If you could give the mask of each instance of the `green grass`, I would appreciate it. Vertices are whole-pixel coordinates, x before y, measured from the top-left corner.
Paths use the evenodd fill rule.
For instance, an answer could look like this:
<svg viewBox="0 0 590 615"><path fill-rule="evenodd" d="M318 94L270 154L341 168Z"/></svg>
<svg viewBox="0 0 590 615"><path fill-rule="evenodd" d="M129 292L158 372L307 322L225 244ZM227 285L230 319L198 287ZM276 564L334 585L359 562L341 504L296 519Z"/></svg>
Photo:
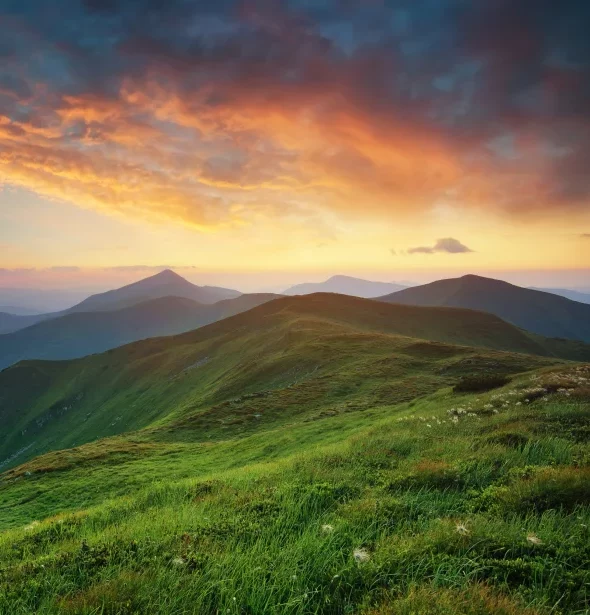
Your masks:
<svg viewBox="0 0 590 615"><path fill-rule="evenodd" d="M260 429L261 425L305 414L335 413L401 403L450 385L466 374L479 373L504 375L557 363L557 358L514 353L552 354L524 332L492 316L481 313L449 309L406 307L335 295L278 299L242 314L184 335L146 340L83 359L61 362L27 361L0 372L0 420L4 429L0 446L0 469L7 469L47 451L74 447L97 439L148 428L184 439L213 439Z"/></svg>
<svg viewBox="0 0 590 615"><path fill-rule="evenodd" d="M9 434L2 455L11 455L33 438L35 446L8 460L0 477L0 615L48 614L123 615L139 614L332 615L581 615L590 611L590 366L476 346L477 328L463 322L436 323L436 341L401 336L399 329L425 327L429 322L390 322L388 312L336 313L323 303L311 314L308 302L296 300L278 313L267 306L192 333L168 339L150 340L78 361L63 363L29 362L3 372L0 405ZM493 390L478 392L454 390L464 380L494 382ZM461 332L463 346L451 345L446 337Z"/></svg>
<svg viewBox="0 0 590 615"><path fill-rule="evenodd" d="M3 532L0 536L0 613L22 613L409 613L587 613L590 578L589 448L579 426L590 418L590 403L582 378L590 378L589 368L568 367L541 371L539 380L518 376L507 387L483 394L457 394L446 388L411 402L290 422L215 442L139 442L120 437L60 453L51 453L3 474L1 491ZM555 382L573 390L549 393L530 401L541 387L550 390Z"/></svg>

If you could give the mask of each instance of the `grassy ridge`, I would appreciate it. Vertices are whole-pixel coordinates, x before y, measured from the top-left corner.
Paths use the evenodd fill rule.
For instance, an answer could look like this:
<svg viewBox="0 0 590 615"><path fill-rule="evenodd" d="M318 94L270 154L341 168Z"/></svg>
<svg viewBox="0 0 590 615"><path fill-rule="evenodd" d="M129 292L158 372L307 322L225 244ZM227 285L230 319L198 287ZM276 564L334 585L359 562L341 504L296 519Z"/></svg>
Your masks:
<svg viewBox="0 0 590 615"><path fill-rule="evenodd" d="M447 388L417 401L300 421L229 440L206 443L151 443L119 438L40 458L2 475L2 521L18 527L0 534L0 613L317 613L408 614L585 613L588 605L590 542L588 426L590 367L568 367L514 379L508 386L488 393L456 394ZM38 523L32 519L55 515Z"/></svg>
<svg viewBox="0 0 590 615"><path fill-rule="evenodd" d="M496 348L532 344L549 354L545 342L485 314L448 310L421 310L354 299L344 302L330 295L281 300L179 337L149 340L74 362L26 362L0 374L1 418L11 435L2 446L9 457L0 476L0 614L232 614L487 615L581 615L588 612L590 555L590 366Z"/></svg>
<svg viewBox="0 0 590 615"><path fill-rule="evenodd" d="M553 355L549 341L533 337L493 316L481 313L450 309L414 308L334 295L314 295L306 297L283 298L187 334L167 338L151 339L83 359L58 363L29 361L0 372L0 415L5 435L0 444L0 467L5 469L50 450L76 446L95 439L141 429L168 427L178 438L225 437L230 432L260 427L269 415L272 421L300 413L327 412L406 401L453 382L465 370L488 370L510 373L555 363L555 359L509 354L495 349ZM415 338L438 341L419 342Z"/></svg>

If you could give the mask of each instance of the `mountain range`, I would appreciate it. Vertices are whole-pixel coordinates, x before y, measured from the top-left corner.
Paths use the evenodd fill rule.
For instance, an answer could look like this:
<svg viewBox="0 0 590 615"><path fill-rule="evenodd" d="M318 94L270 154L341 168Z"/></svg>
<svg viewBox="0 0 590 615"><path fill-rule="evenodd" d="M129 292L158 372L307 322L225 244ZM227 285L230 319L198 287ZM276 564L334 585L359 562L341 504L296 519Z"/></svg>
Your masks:
<svg viewBox="0 0 590 615"><path fill-rule="evenodd" d="M590 367L570 360L590 360L590 344L540 337L487 312L451 307L418 307L329 293L274 298L250 309L182 334L143 340L78 359L21 361L0 372L0 612L27 615L31 613L228 613L284 614L331 613L459 615L540 614L530 603L559 606L559 613L582 613L587 605L588 567L587 503L590 474L582 462L587 456ZM256 296L244 295L205 306L188 298L161 297L114 311L73 313L24 330L67 323L67 330L53 339L58 345L79 319L83 338L93 327L96 340L113 334L113 323L171 326L185 318L197 324L249 306ZM514 594L526 588L523 602Z"/></svg>
<svg viewBox="0 0 590 615"><path fill-rule="evenodd" d="M373 298L404 289L406 286L395 283L376 282L343 275L335 275L323 282L315 283L304 283L293 286L285 290L281 294L290 296L297 295L303 295L320 292L330 292L364 298Z"/></svg>
<svg viewBox="0 0 590 615"><path fill-rule="evenodd" d="M226 299L213 304L206 305L184 297L163 297L143 302L117 310L92 312L88 311L72 312L56 318L43 321L9 334L0 335L0 369L24 359L70 359L100 352L135 341L152 337L167 336L182 333L244 311L278 297L271 294L247 294L231 299Z"/></svg>
<svg viewBox="0 0 590 615"><path fill-rule="evenodd" d="M280 408L281 416L310 410L309 399L297 392L298 383L321 377L324 386L352 393L358 387L359 399L373 399L376 392L366 388L372 374L391 371L390 387L396 378L405 378L419 366L429 364L437 381L445 382L446 369L451 377L454 369L509 371L528 365L550 365L561 359L590 360L590 345L549 339L527 333L495 316L483 312L445 307L412 307L341 295L320 293L306 296L276 298L252 309L183 334L140 341L98 354L70 361L23 361L0 372L0 420L6 436L0 444L0 460L25 458L17 453L28 446L26 456L36 455L51 449L77 445L95 438L143 428L155 422L184 420L183 413L199 413L195 428L204 420L202 411L226 400L237 400L255 391L295 387L274 401L269 398L264 406ZM406 385L414 389L424 387L428 379ZM404 386L396 392L387 387L389 398L404 392ZM184 408L180 414L170 415L171 407ZM370 367L361 367L371 356L374 360ZM219 419L212 409L212 426ZM230 301L248 301L248 295ZM77 314L75 318L86 318L91 314Z"/></svg>
<svg viewBox="0 0 590 615"><path fill-rule="evenodd" d="M226 299L237 298L241 293L237 291L218 287L194 285L169 269L164 271L121 288L90 296L72 307L58 312L32 315L16 315L8 313L0 313L0 334L11 333L40 322L79 312L101 312L118 310L135 305L142 302L165 297L177 297L189 299L204 304L211 304Z"/></svg>
<svg viewBox="0 0 590 615"><path fill-rule="evenodd" d="M270 294L240 295L239 291L209 286L195 286L169 269L123 288L92 296L71 308L61 312L37 315L0 315L0 369L24 359L70 359L107 350L141 339L182 333L255 307L281 296ZM498 280L469 275L461 278L442 280L421 286L406 288L379 298L381 302L421 306L463 308L487 312L530 332L548 337L590 341L590 306L551 293L518 287ZM299 285L287 290L303 296L317 287L356 293L372 294L380 289L401 286L335 275L324 283ZM571 345L566 351L559 349L557 356L577 357L577 351ZM522 347L520 351L543 354L538 348ZM339 301L346 304L342 293Z"/></svg>
<svg viewBox="0 0 590 615"><path fill-rule="evenodd" d="M483 311L493 314L518 327L547 337L562 338L590 342L590 305L581 303L550 293L519 287L506 282L473 275L467 275L462 277L437 281L432 283L402 290L380 298L384 302L420 306L457 307Z"/></svg>

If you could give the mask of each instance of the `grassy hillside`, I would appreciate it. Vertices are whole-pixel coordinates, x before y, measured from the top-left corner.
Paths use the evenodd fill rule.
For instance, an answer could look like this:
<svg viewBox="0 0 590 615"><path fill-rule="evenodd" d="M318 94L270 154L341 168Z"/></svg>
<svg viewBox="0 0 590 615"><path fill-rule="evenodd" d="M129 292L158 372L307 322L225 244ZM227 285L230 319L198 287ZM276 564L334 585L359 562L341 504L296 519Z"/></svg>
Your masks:
<svg viewBox="0 0 590 615"><path fill-rule="evenodd" d="M0 419L10 437L2 441L5 471L0 474L0 614L213 614L506 615L580 615L587 612L590 589L590 430L590 365L495 349L502 344L544 350L545 343L486 314L443 309L419 309L330 295L279 299L185 335L144 341L80 360L65 362L27 361L0 373ZM453 335L465 345L447 343Z"/></svg>
<svg viewBox="0 0 590 615"><path fill-rule="evenodd" d="M166 297L144 302L120 310L101 312L76 312L48 320L6 335L0 335L0 369L25 359L71 359L103 351L135 341L152 337L173 335L188 331L246 310L277 297L271 294L250 294L209 305L204 305L183 297Z"/></svg>
<svg viewBox="0 0 590 615"><path fill-rule="evenodd" d="M590 342L590 305L575 301L547 292L519 287L500 280L496 280L473 275L468 275L460 278L441 280L421 286L410 288L382 297L382 301L410 305L458 307L484 311L496 315L510 323L543 336L556 337Z"/></svg>
<svg viewBox="0 0 590 615"><path fill-rule="evenodd" d="M0 476L0 613L117 613L207 613L306 614L537 615L586 613L588 604L590 536L588 429L590 366L571 366L515 377L507 386L490 392L459 394L447 388L405 402L386 401L335 412L303 413L246 433L235 431L210 442L179 438L176 430L153 430L109 439L41 457Z"/></svg>
<svg viewBox="0 0 590 615"><path fill-rule="evenodd" d="M292 414L346 404L364 408L387 401L403 401L453 382L462 370L510 373L529 367L554 364L556 359L531 358L496 350L549 353L540 341L492 316L481 313L449 309L413 308L336 295L322 294L306 297L282 298L186 334L172 337L151 339L78 360L58 363L38 361L23 362L0 373L0 414L5 436L0 443L0 464L5 468L48 450L74 446L98 438L163 424L178 424L199 434L204 426L223 436L229 427L226 423L246 429L264 422L269 411L285 419ZM435 340L423 343L416 339Z"/></svg>

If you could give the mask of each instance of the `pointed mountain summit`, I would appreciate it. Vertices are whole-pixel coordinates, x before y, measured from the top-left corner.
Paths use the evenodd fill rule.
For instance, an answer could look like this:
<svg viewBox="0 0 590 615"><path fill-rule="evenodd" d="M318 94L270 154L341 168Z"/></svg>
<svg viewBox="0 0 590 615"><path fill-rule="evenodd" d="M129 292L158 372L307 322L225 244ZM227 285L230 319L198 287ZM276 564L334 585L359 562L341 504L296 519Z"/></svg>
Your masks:
<svg viewBox="0 0 590 615"><path fill-rule="evenodd" d="M169 297L189 299L200 304L210 305L224 300L237 298L243 294L238 291L224 288L209 286L198 286L190 282L170 269L166 269L156 274L120 288L93 295L70 308L62 311L35 315L18 315L0 312L0 334L8 334L16 332L40 322L52 320L66 315L84 312L108 312L124 309L148 301Z"/></svg>
<svg viewBox="0 0 590 615"><path fill-rule="evenodd" d="M106 311L119 310L146 301L166 297L179 297L189 299L204 304L211 304L221 300L236 298L242 294L237 291L218 287L194 285L170 269L166 269L154 275L118 289L90 296L85 300L63 313Z"/></svg>
<svg viewBox="0 0 590 615"><path fill-rule="evenodd" d="M473 275L466 275L462 277L442 280L396 292L380 298L383 302L422 306L458 307L484 311L495 315L519 327L544 336L590 341L590 305L577 302L551 293L519 287L504 281Z"/></svg>
<svg viewBox="0 0 590 615"><path fill-rule="evenodd" d="M390 283L371 281L344 275L336 275L331 277L323 282L315 283L304 283L293 286L283 292L284 295L304 295L319 292L329 292L365 298L372 298L379 297L385 294L391 293L407 288L405 286L394 283Z"/></svg>
<svg viewBox="0 0 590 615"><path fill-rule="evenodd" d="M223 300L212 304L203 304L184 297L167 296L148 300L117 310L85 311L73 312L35 324L9 334L0 335L0 370L16 362L27 359L59 360L76 358L104 351L135 341L155 337L175 335L186 332L247 310L280 296L270 294L245 294L236 298Z"/></svg>

